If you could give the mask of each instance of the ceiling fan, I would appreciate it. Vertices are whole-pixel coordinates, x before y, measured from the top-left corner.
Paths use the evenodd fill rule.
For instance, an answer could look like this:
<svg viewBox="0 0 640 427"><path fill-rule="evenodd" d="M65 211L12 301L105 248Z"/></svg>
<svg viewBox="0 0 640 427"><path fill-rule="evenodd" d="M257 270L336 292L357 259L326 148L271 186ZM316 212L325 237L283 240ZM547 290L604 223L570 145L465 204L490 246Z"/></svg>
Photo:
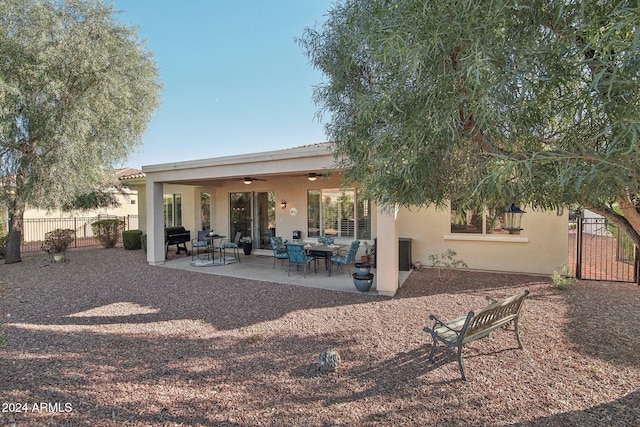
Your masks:
<svg viewBox="0 0 640 427"><path fill-rule="evenodd" d="M291 175L294 176L303 176L307 177L308 180L313 182L314 181L319 178L327 178L333 175L331 171L325 171L323 172L314 172L303 174Z"/></svg>
<svg viewBox="0 0 640 427"><path fill-rule="evenodd" d="M243 177L245 178L240 178L237 180L241 180L247 185L251 184L254 181L266 181L266 179L251 177Z"/></svg>

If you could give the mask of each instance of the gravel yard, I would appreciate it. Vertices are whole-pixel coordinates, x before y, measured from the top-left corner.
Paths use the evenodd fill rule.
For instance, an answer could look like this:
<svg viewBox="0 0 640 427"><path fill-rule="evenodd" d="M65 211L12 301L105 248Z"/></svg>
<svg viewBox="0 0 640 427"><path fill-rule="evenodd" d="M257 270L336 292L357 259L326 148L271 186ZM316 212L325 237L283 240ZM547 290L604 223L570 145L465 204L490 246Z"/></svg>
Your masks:
<svg viewBox="0 0 640 427"><path fill-rule="evenodd" d="M49 265L44 255L26 256L22 264L0 265L0 312L7 343L0 350L0 425L35 426L380 426L640 426L640 287L629 283L581 282L570 290L556 290L547 277L460 271L444 284L431 269L414 270L395 298L380 297L292 286L148 266L144 252L119 249L74 251L69 263ZM526 290L532 291L521 313L520 335L526 350L519 350L513 332L500 330L465 347L463 361L468 381L461 381L455 359L439 352L433 365L426 360L432 342L423 329L431 312L446 320L486 304L486 296L501 298ZM334 373L318 375L316 362L318 354L327 347L337 348L343 364Z"/></svg>

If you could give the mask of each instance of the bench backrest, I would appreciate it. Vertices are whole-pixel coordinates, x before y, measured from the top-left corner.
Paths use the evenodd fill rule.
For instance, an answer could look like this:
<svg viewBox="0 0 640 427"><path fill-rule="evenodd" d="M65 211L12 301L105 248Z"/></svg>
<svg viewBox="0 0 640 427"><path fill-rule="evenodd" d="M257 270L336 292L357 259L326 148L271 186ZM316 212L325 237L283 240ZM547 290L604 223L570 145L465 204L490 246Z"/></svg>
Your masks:
<svg viewBox="0 0 640 427"><path fill-rule="evenodd" d="M477 339L506 324L518 317L521 308L526 298L530 292L527 290L522 293L491 304L481 309L469 313L466 320L464 329L462 333L464 337L462 342L467 342Z"/></svg>

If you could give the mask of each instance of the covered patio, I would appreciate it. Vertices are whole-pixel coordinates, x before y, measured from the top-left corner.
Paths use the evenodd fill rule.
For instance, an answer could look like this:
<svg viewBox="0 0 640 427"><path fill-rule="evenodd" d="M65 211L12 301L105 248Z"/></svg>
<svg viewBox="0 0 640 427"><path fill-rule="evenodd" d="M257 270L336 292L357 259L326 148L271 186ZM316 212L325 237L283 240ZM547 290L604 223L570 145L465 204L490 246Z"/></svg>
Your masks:
<svg viewBox="0 0 640 427"><path fill-rule="evenodd" d="M146 177L141 183L141 216L144 222L141 226L147 233L147 259L150 264L161 266L166 263L165 254L164 227L179 225L190 231L193 240L198 230L211 229L229 239L238 234L252 238L254 249L261 249L270 254L270 236L308 243L316 242L319 236L333 236L337 244L346 246L355 240L372 244L376 238L378 260L375 276L375 293L393 297L401 284L398 274L398 238L397 209L383 210L372 201L359 197L357 185L345 183L340 170L334 168L334 157L331 144L315 144L284 150L143 167ZM242 277L263 280L265 272L253 278L243 269L236 273L223 273ZM295 278L285 275L276 275L274 281L288 283ZM354 287L351 277L345 271L345 290ZM220 267L194 267L200 270L212 268L217 271ZM202 200L203 193L209 201L203 207ZM224 270L241 269L239 265ZM204 211L210 211L205 222ZM193 268L185 260L184 267Z"/></svg>
<svg viewBox="0 0 640 427"><path fill-rule="evenodd" d="M371 289L368 293L358 292L346 267L338 271L334 265L330 278L322 262L318 262L317 273L312 271L303 278L303 271L292 267L290 275L287 274L287 261L276 260L275 268L273 268L273 257L265 251L258 251L248 255L240 254L241 262L230 263L225 265L205 266L193 266L192 256L174 256L161 265L162 267L222 276L307 287L312 288L372 295L379 295L375 277ZM410 275L410 271L398 271L400 287ZM353 263L349 268L352 274L354 270ZM376 269L371 269L374 274Z"/></svg>

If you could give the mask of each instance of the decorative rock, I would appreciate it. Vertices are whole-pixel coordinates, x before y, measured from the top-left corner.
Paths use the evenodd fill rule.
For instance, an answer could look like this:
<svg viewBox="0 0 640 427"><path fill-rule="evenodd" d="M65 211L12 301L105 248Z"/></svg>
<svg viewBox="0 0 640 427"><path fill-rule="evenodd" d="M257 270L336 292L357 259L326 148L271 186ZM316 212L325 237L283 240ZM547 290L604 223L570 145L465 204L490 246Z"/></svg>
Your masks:
<svg viewBox="0 0 640 427"><path fill-rule="evenodd" d="M332 348L327 348L321 352L318 358L318 371L323 374L334 371L341 363L341 359L340 355L336 349Z"/></svg>

